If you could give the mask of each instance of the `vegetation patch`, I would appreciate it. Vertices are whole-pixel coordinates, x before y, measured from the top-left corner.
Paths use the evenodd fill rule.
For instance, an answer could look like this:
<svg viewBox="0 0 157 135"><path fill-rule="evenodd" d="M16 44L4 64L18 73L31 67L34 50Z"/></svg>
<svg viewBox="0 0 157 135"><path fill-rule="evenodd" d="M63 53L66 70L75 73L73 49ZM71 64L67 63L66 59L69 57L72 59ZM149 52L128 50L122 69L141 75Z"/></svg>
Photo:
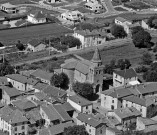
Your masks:
<svg viewBox="0 0 157 135"><path fill-rule="evenodd" d="M129 11L121 7L115 7L114 9L118 11Z"/></svg>

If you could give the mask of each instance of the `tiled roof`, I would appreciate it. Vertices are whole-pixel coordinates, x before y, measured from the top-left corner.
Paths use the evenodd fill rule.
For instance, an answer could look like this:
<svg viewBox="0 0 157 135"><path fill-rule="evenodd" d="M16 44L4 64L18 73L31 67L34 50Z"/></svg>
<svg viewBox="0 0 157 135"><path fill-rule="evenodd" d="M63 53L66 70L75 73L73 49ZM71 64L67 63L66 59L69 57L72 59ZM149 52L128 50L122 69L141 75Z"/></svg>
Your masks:
<svg viewBox="0 0 157 135"><path fill-rule="evenodd" d="M4 107L0 109L0 117L4 119L6 116L10 115L13 111L13 109L9 106L5 105L7 106L4 106Z"/></svg>
<svg viewBox="0 0 157 135"><path fill-rule="evenodd" d="M36 122L38 120L42 119L42 118L38 109L33 109L35 110L32 110L26 113L26 116L28 120L32 120Z"/></svg>
<svg viewBox="0 0 157 135"><path fill-rule="evenodd" d="M32 11L32 13L30 14L34 15L34 18L39 19L45 18L44 14L40 11Z"/></svg>
<svg viewBox="0 0 157 135"><path fill-rule="evenodd" d="M62 108L63 106L64 110L69 111L74 111L75 109L69 104L71 103L65 102L66 103L62 104Z"/></svg>
<svg viewBox="0 0 157 135"><path fill-rule="evenodd" d="M37 47L37 46L42 42L37 39L32 39L32 40L28 42L31 46Z"/></svg>
<svg viewBox="0 0 157 135"><path fill-rule="evenodd" d="M58 74L62 73L62 70L60 69L54 69L54 72Z"/></svg>
<svg viewBox="0 0 157 135"><path fill-rule="evenodd" d="M107 130L109 130L116 133L114 134L116 135L121 135L122 133L123 132L117 129L118 128L107 127Z"/></svg>
<svg viewBox="0 0 157 135"><path fill-rule="evenodd" d="M17 89L13 87L13 88L6 86L1 86L0 88L8 94L10 98L11 97L20 96L21 94Z"/></svg>
<svg viewBox="0 0 157 135"><path fill-rule="evenodd" d="M42 79L49 80L50 82L52 75L53 77L53 73L50 73L43 70L38 69L32 73L30 74L33 76L37 78Z"/></svg>
<svg viewBox="0 0 157 135"><path fill-rule="evenodd" d="M61 65L62 68L65 69L75 69L78 62L79 61L71 61L73 62L66 63Z"/></svg>
<svg viewBox="0 0 157 135"><path fill-rule="evenodd" d="M78 95L73 95L75 96L69 96L69 99L77 104L79 104L81 106L93 105L91 104L93 103L89 101L82 97Z"/></svg>
<svg viewBox="0 0 157 135"><path fill-rule="evenodd" d="M96 47L92 60L94 62L101 62L101 58L100 53L97 47Z"/></svg>
<svg viewBox="0 0 157 135"><path fill-rule="evenodd" d="M32 108L36 108L37 107L36 104L35 104L31 101L27 99L20 99L22 100L17 100L12 102L13 105L22 110L31 109Z"/></svg>
<svg viewBox="0 0 157 135"><path fill-rule="evenodd" d="M42 90L49 86L48 84L38 82L37 84L32 87L41 91L44 91Z"/></svg>
<svg viewBox="0 0 157 135"><path fill-rule="evenodd" d="M114 126L114 127L118 125L122 125L121 124L117 118L113 116L108 116L108 118L109 124Z"/></svg>
<svg viewBox="0 0 157 135"><path fill-rule="evenodd" d="M45 99L46 96L47 95L42 92L35 92L34 94L40 101Z"/></svg>
<svg viewBox="0 0 157 135"><path fill-rule="evenodd" d="M96 128L98 126L103 123L101 123L101 122L95 119L89 115L81 113L79 113L77 117L77 119L81 121L82 122L86 123L91 126Z"/></svg>
<svg viewBox="0 0 157 135"><path fill-rule="evenodd" d="M78 62L75 68L75 70L76 70L86 75L87 74L89 73L89 67L81 62Z"/></svg>
<svg viewBox="0 0 157 135"><path fill-rule="evenodd" d="M137 119L145 125L145 126L156 125L157 127L157 121L147 118L141 117L140 117Z"/></svg>
<svg viewBox="0 0 157 135"><path fill-rule="evenodd" d="M53 86L50 86L46 87L44 90L43 88L43 92L51 96L56 97L61 97L67 94L66 93L65 91L60 89Z"/></svg>
<svg viewBox="0 0 157 135"><path fill-rule="evenodd" d="M32 78L27 77L19 74L9 74L11 75L6 75L6 77L11 79L22 83L24 84L28 83L27 84L35 85L38 81Z"/></svg>
<svg viewBox="0 0 157 135"><path fill-rule="evenodd" d="M59 114L57 112L52 106L53 105L42 105L41 107L51 121L57 120L61 118Z"/></svg>
<svg viewBox="0 0 157 135"><path fill-rule="evenodd" d="M116 17L115 19L121 22L124 22L129 21L121 17Z"/></svg>
<svg viewBox="0 0 157 135"><path fill-rule="evenodd" d="M72 119L68 114L63 108L62 105L53 105L53 106L58 113L61 117L63 121L71 121ZM52 107L52 106L51 105L51 107Z"/></svg>
<svg viewBox="0 0 157 135"><path fill-rule="evenodd" d="M134 108L128 109L130 108L125 107L127 108L119 108L114 110L114 113L120 117L122 119L132 117L134 116L135 117L142 115L141 114L139 111Z"/></svg>
<svg viewBox="0 0 157 135"><path fill-rule="evenodd" d="M48 129L46 128L39 130L39 135L51 135Z"/></svg>
<svg viewBox="0 0 157 135"><path fill-rule="evenodd" d="M24 76L30 77L31 74L35 71L37 70L23 70L25 71L20 71L20 74Z"/></svg>
<svg viewBox="0 0 157 135"><path fill-rule="evenodd" d="M126 79L134 77L137 77L137 75L134 69L132 68L124 70L121 70L117 71L119 70L114 70L114 74L115 73L121 76L122 77L124 77Z"/></svg>

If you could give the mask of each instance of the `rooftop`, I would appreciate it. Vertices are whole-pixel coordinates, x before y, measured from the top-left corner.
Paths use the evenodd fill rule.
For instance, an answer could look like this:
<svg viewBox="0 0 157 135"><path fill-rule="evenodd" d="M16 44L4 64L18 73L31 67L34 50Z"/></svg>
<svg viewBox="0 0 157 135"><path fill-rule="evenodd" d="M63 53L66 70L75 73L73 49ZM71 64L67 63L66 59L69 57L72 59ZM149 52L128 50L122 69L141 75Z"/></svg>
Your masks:
<svg viewBox="0 0 157 135"><path fill-rule="evenodd" d="M11 75L6 75L6 77L16 81L20 82L24 84L29 84L33 85L37 84L38 81L32 78L27 77L19 74L9 74Z"/></svg>
<svg viewBox="0 0 157 135"><path fill-rule="evenodd" d="M134 69L132 68L128 69L122 70L114 70L114 74L115 73L126 79L134 77L137 77L137 75Z"/></svg>
<svg viewBox="0 0 157 135"><path fill-rule="evenodd" d="M17 91L17 89L13 87L13 88L6 86L2 86L0 87L3 91L4 92L5 91L10 97L14 97L22 95L21 94L19 91L18 89Z"/></svg>
<svg viewBox="0 0 157 135"><path fill-rule="evenodd" d="M29 14L33 15L33 17L37 19L41 19L45 18L45 15L41 12L43 11L31 11L33 12Z"/></svg>
<svg viewBox="0 0 157 135"><path fill-rule="evenodd" d="M93 105L91 104L93 103L89 101L82 97L78 95L73 95L75 96L69 96L69 99L77 104L79 104L81 106Z"/></svg>
<svg viewBox="0 0 157 135"><path fill-rule="evenodd" d="M20 74L24 76L30 77L31 74L35 71L37 70L23 70L25 71L20 71Z"/></svg>
<svg viewBox="0 0 157 135"><path fill-rule="evenodd" d="M50 82L52 75L53 77L53 73L50 73L40 69L38 69L32 73L30 74L33 76L37 78L42 79L49 80Z"/></svg>
<svg viewBox="0 0 157 135"><path fill-rule="evenodd" d="M66 102L62 104L62 108L63 106L64 110L69 111L74 111L75 109L69 104L71 103Z"/></svg>
<svg viewBox="0 0 157 135"><path fill-rule="evenodd" d="M116 17L115 19L121 22L123 22L130 21L126 19L121 17Z"/></svg>
<svg viewBox="0 0 157 135"><path fill-rule="evenodd" d="M1 6L3 6L7 8L17 8L17 6L15 5L13 5L8 2L8 3L1 4Z"/></svg>
<svg viewBox="0 0 157 135"><path fill-rule="evenodd" d="M48 84L38 82L37 84L32 87L41 91L44 91L42 90L49 86Z"/></svg>
<svg viewBox="0 0 157 135"><path fill-rule="evenodd" d="M101 124L103 124L105 123L101 123L99 120L95 119L89 115L81 113L79 113L77 117L77 119L81 121L82 122L86 123L91 126L96 128L98 126Z"/></svg>
<svg viewBox="0 0 157 135"><path fill-rule="evenodd" d="M157 121L150 119L149 118L139 117L138 120L142 122L145 126L156 125L157 127Z"/></svg>
<svg viewBox="0 0 157 135"><path fill-rule="evenodd" d="M42 42L37 39L33 39L27 43L34 47L36 47Z"/></svg>

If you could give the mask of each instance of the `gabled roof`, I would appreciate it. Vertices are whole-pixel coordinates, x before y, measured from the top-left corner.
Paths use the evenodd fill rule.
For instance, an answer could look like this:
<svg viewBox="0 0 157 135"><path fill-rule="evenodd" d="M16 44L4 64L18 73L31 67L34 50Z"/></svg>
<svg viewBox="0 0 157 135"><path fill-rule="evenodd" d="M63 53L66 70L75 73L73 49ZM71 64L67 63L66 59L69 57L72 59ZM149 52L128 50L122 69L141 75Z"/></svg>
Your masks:
<svg viewBox="0 0 157 135"><path fill-rule="evenodd" d="M62 106L64 109L64 110L68 112L69 111L74 111L75 109L69 104L71 103L66 102L62 104Z"/></svg>
<svg viewBox="0 0 157 135"><path fill-rule="evenodd" d="M27 43L34 47L36 47L41 44L41 43L42 42L37 39L33 39Z"/></svg>
<svg viewBox="0 0 157 135"><path fill-rule="evenodd" d="M139 117L138 120L142 122L145 126L157 125L157 121L147 118L141 117Z"/></svg>
<svg viewBox="0 0 157 135"><path fill-rule="evenodd" d="M32 110L26 113L26 117L29 121L32 120L36 122L38 120L42 119L42 118L38 109L33 109L35 110Z"/></svg>
<svg viewBox="0 0 157 135"><path fill-rule="evenodd" d="M60 115L58 114L56 110L51 106L53 105L42 105L41 107L51 121L52 121L56 120L61 119Z"/></svg>
<svg viewBox="0 0 157 135"><path fill-rule="evenodd" d="M95 119L89 115L81 113L79 113L77 117L77 119L81 121L82 122L86 123L91 126L95 128L101 124L105 124L103 123L102 123L99 121Z"/></svg>
<svg viewBox="0 0 157 135"><path fill-rule="evenodd" d="M31 73L32 73L37 70L23 70L25 71L20 71L20 74L24 76L30 77Z"/></svg>
<svg viewBox="0 0 157 135"><path fill-rule="evenodd" d="M43 89L44 94L45 93L49 95L50 96L57 97L59 97L57 98L62 97L67 94L65 91L53 86L49 86Z"/></svg>
<svg viewBox="0 0 157 135"><path fill-rule="evenodd" d="M29 14L31 14L35 17L34 18L38 19L42 19L45 18L44 13L43 15L42 11L31 11L33 12Z"/></svg>
<svg viewBox="0 0 157 135"><path fill-rule="evenodd" d="M4 91L9 95L10 99L11 97L20 96L21 94L17 89L13 87L13 88L6 86L2 86L0 87L3 91L4 93Z"/></svg>
<svg viewBox="0 0 157 135"><path fill-rule="evenodd" d="M49 86L48 84L38 82L37 84L32 87L41 91L44 91L42 90Z"/></svg>
<svg viewBox="0 0 157 135"><path fill-rule="evenodd" d="M71 121L72 119L68 114L63 108L62 105L53 105L53 107L57 112L59 114L63 121ZM52 106L51 105L51 107L52 107Z"/></svg>
<svg viewBox="0 0 157 135"><path fill-rule="evenodd" d="M114 113L122 119L127 118L141 116L141 112L140 112L136 109L132 107L131 109L126 107L127 108L119 108L114 110Z"/></svg>
<svg viewBox="0 0 157 135"><path fill-rule="evenodd" d="M126 79L134 77L137 77L137 75L134 69L132 68L124 70L121 70L117 71L119 70L114 70L114 73L117 74L122 77Z"/></svg>
<svg viewBox="0 0 157 135"><path fill-rule="evenodd" d="M22 83L24 84L28 83L27 84L35 85L38 81L32 78L27 77L19 74L9 74L11 75L6 75L6 77L11 79Z"/></svg>
<svg viewBox="0 0 157 135"><path fill-rule="evenodd" d="M124 18L120 17L116 17L115 19L123 23L124 22L129 21Z"/></svg>
<svg viewBox="0 0 157 135"><path fill-rule="evenodd" d="M37 107L36 104L35 104L31 101L27 99L20 99L22 100L17 100L12 102L12 104L21 110L31 109L32 108L36 108Z"/></svg>
<svg viewBox="0 0 157 135"><path fill-rule="evenodd" d="M34 94L40 101L45 99L46 96L47 95L42 92L35 92Z"/></svg>
<svg viewBox="0 0 157 135"><path fill-rule="evenodd" d="M50 73L40 69L38 69L32 73L30 74L33 76L37 78L42 79L49 80L50 82L52 75L53 77L53 73Z"/></svg>
<svg viewBox="0 0 157 135"><path fill-rule="evenodd" d="M1 6L3 6L7 8L16 8L18 6L14 5L13 5L8 2L8 3L1 4Z"/></svg>
<svg viewBox="0 0 157 135"><path fill-rule="evenodd" d="M69 96L69 99L79 105L82 106L92 105L92 102L89 101L82 97L78 95L73 95L75 96Z"/></svg>

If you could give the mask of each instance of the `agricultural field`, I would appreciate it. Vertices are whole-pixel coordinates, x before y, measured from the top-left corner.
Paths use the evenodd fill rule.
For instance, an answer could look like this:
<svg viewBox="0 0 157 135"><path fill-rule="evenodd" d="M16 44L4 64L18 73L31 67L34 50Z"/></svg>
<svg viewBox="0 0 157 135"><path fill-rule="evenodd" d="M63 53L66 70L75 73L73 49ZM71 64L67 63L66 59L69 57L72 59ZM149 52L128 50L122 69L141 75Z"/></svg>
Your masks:
<svg viewBox="0 0 157 135"><path fill-rule="evenodd" d="M29 1L31 0L0 0L0 4L7 3L8 2L12 4L16 4L14 5L19 4L31 4L33 3Z"/></svg>
<svg viewBox="0 0 157 135"><path fill-rule="evenodd" d="M141 49L135 48L133 44L129 44L127 45L115 47L111 47L107 49L100 50L100 54L103 61L104 66L106 64L107 64L113 59L117 60L122 58L126 58L130 60L132 65L134 66L135 65L140 64L138 63L142 60L140 59L142 55L146 50L147 49ZM87 53L81 54L79 55L82 56L82 57L87 59L90 60L92 59L94 51L92 51Z"/></svg>
<svg viewBox="0 0 157 135"><path fill-rule="evenodd" d="M115 7L114 9L118 11L129 11L121 7Z"/></svg>
<svg viewBox="0 0 157 135"><path fill-rule="evenodd" d="M36 38L41 39L45 37L47 37L51 35L57 35L69 33L73 33L73 30L70 30L70 29L56 23L49 23L51 24L46 24L34 26L31 26L27 27L27 26L22 28L6 30L1 30L0 32L1 42L5 44L6 45L14 43L18 40L20 40L24 43L26 43L33 38Z"/></svg>
<svg viewBox="0 0 157 135"><path fill-rule="evenodd" d="M157 7L157 0L141 0L144 2L152 6Z"/></svg>

